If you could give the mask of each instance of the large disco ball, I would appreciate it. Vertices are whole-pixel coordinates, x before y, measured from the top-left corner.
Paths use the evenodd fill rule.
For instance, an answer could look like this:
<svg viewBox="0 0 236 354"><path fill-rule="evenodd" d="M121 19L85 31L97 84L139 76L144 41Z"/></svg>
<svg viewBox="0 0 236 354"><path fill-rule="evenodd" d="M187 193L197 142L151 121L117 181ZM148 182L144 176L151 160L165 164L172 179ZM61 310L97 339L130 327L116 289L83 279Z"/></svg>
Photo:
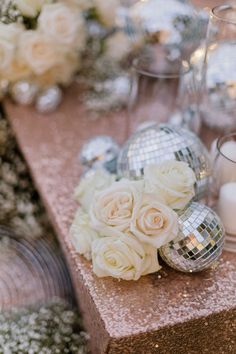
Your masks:
<svg viewBox="0 0 236 354"><path fill-rule="evenodd" d="M195 187L195 196L196 200L201 199L206 193L208 188L210 173L211 175L210 160L207 151L200 139L193 133L185 129L165 124L159 125L157 124L137 132L129 139L122 149L118 159L118 175L121 177L126 177L132 179L137 179L142 177L146 165L158 163L169 160L185 161L192 168L195 173L197 181Z"/></svg>
<svg viewBox="0 0 236 354"><path fill-rule="evenodd" d="M194 202L188 205L179 217L179 226L180 228L178 236L172 241L160 249L160 254L162 258L168 265L177 270L184 272L196 272L204 270L212 266L219 258L222 252L224 241L224 228L221 221L217 215L213 210L202 204Z"/></svg>

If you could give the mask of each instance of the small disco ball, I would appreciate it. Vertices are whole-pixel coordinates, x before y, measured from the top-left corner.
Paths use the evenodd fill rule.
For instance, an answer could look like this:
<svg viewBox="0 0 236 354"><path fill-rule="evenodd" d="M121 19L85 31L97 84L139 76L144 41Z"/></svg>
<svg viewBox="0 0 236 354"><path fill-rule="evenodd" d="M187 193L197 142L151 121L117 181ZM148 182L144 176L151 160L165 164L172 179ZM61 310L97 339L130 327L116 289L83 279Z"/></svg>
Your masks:
<svg viewBox="0 0 236 354"><path fill-rule="evenodd" d="M117 160L120 150L118 145L110 136L104 136L100 135L102 136L97 136L91 139L84 144L81 150L79 158L81 162L85 167L90 168L103 168L111 173L115 173L117 168Z"/></svg>
<svg viewBox="0 0 236 354"><path fill-rule="evenodd" d="M196 176L197 181L195 185L195 199L198 200L202 198L206 193L208 188L210 173L211 175L210 160L207 151L200 139L193 133L183 128L173 126L166 124L156 125L149 127L134 134L127 142L122 149L118 159L118 164L117 168L119 176L134 179L141 178L144 172L144 168L146 165L159 163L165 161L171 160L184 161L192 168Z"/></svg>
<svg viewBox="0 0 236 354"><path fill-rule="evenodd" d="M183 272L196 272L204 270L212 266L219 258L222 252L224 241L224 228L220 219L214 211L205 205L194 202L191 202L179 216L179 234L175 239L160 249L160 254L162 258L170 267Z"/></svg>

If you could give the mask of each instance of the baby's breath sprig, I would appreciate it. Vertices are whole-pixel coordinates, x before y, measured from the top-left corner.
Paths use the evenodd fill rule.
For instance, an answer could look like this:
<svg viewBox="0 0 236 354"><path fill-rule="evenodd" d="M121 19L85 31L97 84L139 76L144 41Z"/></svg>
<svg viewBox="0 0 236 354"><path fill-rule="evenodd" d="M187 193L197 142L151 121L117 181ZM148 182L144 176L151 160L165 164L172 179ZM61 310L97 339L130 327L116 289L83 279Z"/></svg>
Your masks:
<svg viewBox="0 0 236 354"><path fill-rule="evenodd" d="M0 22L7 24L12 23L18 22L22 22L23 20L23 18L20 12L17 8L12 0L2 0L0 8Z"/></svg>
<svg viewBox="0 0 236 354"><path fill-rule="evenodd" d="M76 311L68 307L65 303L60 300L54 300L54 301L37 309L29 309L13 310L10 312L4 312L0 313L0 353L21 354L62 354L66 353L75 354L88 354L88 350L86 344L89 336L82 330L80 320Z"/></svg>

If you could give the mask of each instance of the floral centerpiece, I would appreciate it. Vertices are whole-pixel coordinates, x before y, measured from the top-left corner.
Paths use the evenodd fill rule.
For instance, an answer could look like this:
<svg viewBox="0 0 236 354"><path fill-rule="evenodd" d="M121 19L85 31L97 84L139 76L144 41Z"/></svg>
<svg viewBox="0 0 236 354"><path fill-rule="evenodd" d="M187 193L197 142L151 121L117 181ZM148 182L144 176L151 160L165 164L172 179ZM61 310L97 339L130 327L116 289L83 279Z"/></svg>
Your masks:
<svg viewBox="0 0 236 354"><path fill-rule="evenodd" d="M77 76L80 83L85 84L88 89L85 99L88 108L97 111L119 108L127 103L130 90L130 82L129 71L131 60L139 51L146 52L146 43L156 42L169 47L169 41L163 41L163 17L165 38L173 38L173 32L178 34L176 45L181 47L186 38L185 33L193 33L191 22L195 23L193 7L187 4L180 5L178 0L173 0L175 11L164 11L164 15L152 10L154 5L154 1L147 1L143 10L143 4L126 7L118 0L18 0L3 0L0 9L0 94L10 93L14 100L21 104L36 104L37 110L45 112L57 108L62 96L61 88L69 85ZM153 29L152 23L160 23L148 37L146 27L147 21ZM155 16L150 19L140 16L148 9ZM134 32L137 26L141 31L137 36ZM184 9L184 16L178 16Z"/></svg>
<svg viewBox="0 0 236 354"><path fill-rule="evenodd" d="M81 206L76 213L70 232L72 242L77 252L92 261L94 273L99 277L109 276L126 280L137 280L144 275L156 272L161 268L158 261L157 250L177 237L179 229L178 222L178 212L186 206L194 196L194 187L196 180L194 172L185 162L175 161L167 161L159 164L146 166L143 179L134 181L126 179L116 180L116 176L110 174L103 170L97 170L82 179L75 192L76 199L80 202Z"/></svg>
<svg viewBox="0 0 236 354"><path fill-rule="evenodd" d="M1 93L10 92L14 99L21 104L30 104L36 101L36 107L40 110L44 110L43 104L37 103L37 97L53 86L62 87L70 84L79 70L81 71L81 81L84 76L88 84L93 71L98 72L96 65L96 58L103 55L105 49L108 61L113 59L116 63L124 58L132 49L127 36L123 33L114 31L115 21L115 14L120 1L114 0L110 1L108 6L106 1L95 0L91 1L77 0L37 0L33 1L23 0L4 0L0 10L0 65ZM52 98L56 99L54 106L52 101L52 110L60 100L61 94L58 89ZM101 77L106 69L99 69ZM53 93L49 92L48 100Z"/></svg>

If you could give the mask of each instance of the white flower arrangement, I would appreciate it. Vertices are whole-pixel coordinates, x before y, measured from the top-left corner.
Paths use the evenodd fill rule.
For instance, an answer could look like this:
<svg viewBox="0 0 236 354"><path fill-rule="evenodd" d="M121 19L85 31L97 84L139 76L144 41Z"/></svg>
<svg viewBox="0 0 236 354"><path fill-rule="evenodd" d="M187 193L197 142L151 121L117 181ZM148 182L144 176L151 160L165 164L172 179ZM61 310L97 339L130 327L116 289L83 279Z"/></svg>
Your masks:
<svg viewBox="0 0 236 354"><path fill-rule="evenodd" d="M162 15L162 21L160 22L160 14L152 11L155 1L148 2L139 6L134 5L129 8L125 7L120 0L2 0L0 11L0 97L9 92L17 103L28 104L36 103L36 108L43 112L56 109L61 99L61 91L51 93L48 89L55 86L60 88L68 85L77 77L88 89L85 99L88 109L95 111L106 111L119 108L126 105L130 90L129 70L132 57L136 56L139 51L147 51L146 45L150 42L149 36L147 36L146 22L160 23L151 36L151 43L154 39L159 43L162 26L169 39L169 32L179 33L184 31L188 33L189 21L184 18L177 19L184 6L184 13L190 20L193 8L186 4L180 6L177 0L172 0L179 5L177 13L168 10L168 21L166 19L167 14ZM144 12L152 13L151 19L142 17L144 5ZM171 22L172 26L165 27L165 23ZM38 96L47 97L41 100ZM180 21L180 27L176 26Z"/></svg>
<svg viewBox="0 0 236 354"><path fill-rule="evenodd" d="M37 101L38 96L45 94L52 100L56 100L49 108L55 108L60 102L60 93L53 97L48 94L47 89L55 86L60 87L68 86L75 79L75 75L79 72L81 80L88 86L92 83L92 91L96 93L96 84L105 81L107 77L114 77L114 75L121 75L122 70L119 64L132 52L133 47L127 35L116 27L116 14L121 2L117 0L87 0L4 0L0 10L0 93L2 97L9 92L17 103L29 105L36 102L36 108L41 108ZM88 106L94 106L93 99L88 102ZM42 107L40 111L47 111L47 107ZM121 97L118 101L123 101L126 94ZM111 100L117 101L116 97ZM114 91L111 87L110 91Z"/></svg>
<svg viewBox="0 0 236 354"><path fill-rule="evenodd" d="M12 4L19 12L21 16L16 23L0 23L0 76L11 84L21 80L27 80L37 84L42 87L58 84L66 85L70 83L79 65L78 55L84 47L86 42L86 36L83 16L79 1L77 5L66 1L59 1L55 2L42 0L13 0Z"/></svg>
<svg viewBox="0 0 236 354"><path fill-rule="evenodd" d="M182 210L194 196L194 187L196 180L195 174L186 162L169 161L149 166L144 170L144 180L133 181L126 179L116 180L104 170L96 170L83 178L76 190L75 196L81 206L76 214L70 230L71 241L77 252L92 261L94 273L99 277L105 277L109 276L120 279L129 280L137 280L142 276L159 271L161 267L158 261L157 250L164 245L175 239L179 231L177 211Z"/></svg>

